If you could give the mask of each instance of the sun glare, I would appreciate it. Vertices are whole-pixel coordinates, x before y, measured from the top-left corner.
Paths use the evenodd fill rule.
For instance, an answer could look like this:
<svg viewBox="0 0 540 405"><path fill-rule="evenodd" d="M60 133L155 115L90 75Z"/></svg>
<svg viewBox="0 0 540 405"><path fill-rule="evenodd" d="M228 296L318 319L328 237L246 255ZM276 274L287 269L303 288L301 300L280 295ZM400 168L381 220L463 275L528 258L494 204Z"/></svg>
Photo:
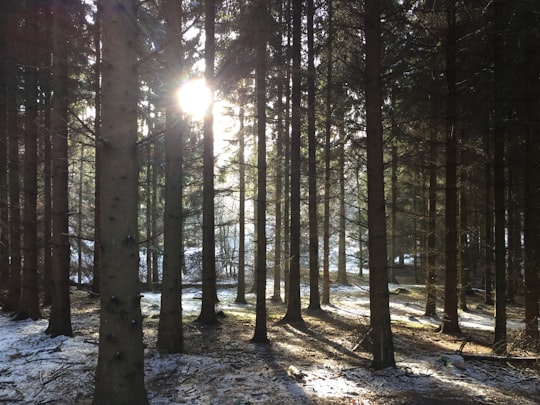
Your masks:
<svg viewBox="0 0 540 405"><path fill-rule="evenodd" d="M183 84L178 91L178 99L181 110L185 113L191 116L194 120L199 120L203 118L211 101L211 93L208 87L207 87L204 79L193 79Z"/></svg>

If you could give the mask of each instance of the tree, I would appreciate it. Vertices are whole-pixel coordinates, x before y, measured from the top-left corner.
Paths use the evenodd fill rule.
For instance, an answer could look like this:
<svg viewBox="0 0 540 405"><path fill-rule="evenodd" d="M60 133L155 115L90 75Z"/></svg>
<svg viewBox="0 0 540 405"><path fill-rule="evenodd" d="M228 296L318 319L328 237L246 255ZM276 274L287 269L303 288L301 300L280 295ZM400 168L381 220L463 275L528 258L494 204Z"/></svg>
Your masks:
<svg viewBox="0 0 540 405"><path fill-rule="evenodd" d="M309 263L310 285L310 293L309 310L320 310L319 273L319 251L318 247L319 243L318 216L317 173L317 146L315 114L316 103L315 84L316 74L314 62L315 57L314 42L314 4L313 0L307 0L307 23L308 45L308 72L307 76L308 96L308 160L309 173L308 175L309 183Z"/></svg>
<svg viewBox="0 0 540 405"><path fill-rule="evenodd" d="M348 281L346 269L346 211L345 207L346 203L345 198L345 143L346 141L345 136L344 121L342 117L339 118L339 134L338 159L339 183L339 230L338 253L337 283L348 286Z"/></svg>
<svg viewBox="0 0 540 405"><path fill-rule="evenodd" d="M246 249L245 236L245 197L246 179L245 144L245 130L244 126L245 116L243 101L244 102L242 95L239 99L240 103L239 122L239 128L238 132L239 140L239 213L239 247L238 270L238 278L236 302L242 304L246 304L245 291L245 253ZM241 90L240 95L244 94Z"/></svg>
<svg viewBox="0 0 540 405"><path fill-rule="evenodd" d="M426 301L425 316L432 317L437 317L436 306L437 290L436 279L437 275L436 262L436 241L437 237L436 232L437 200L437 168L436 163L437 159L436 128L430 128L428 162L429 181L428 192L428 212L427 257L427 271L426 290L427 294ZM437 102L433 91L430 95L430 107L434 113L437 107Z"/></svg>
<svg viewBox="0 0 540 405"><path fill-rule="evenodd" d="M291 124L290 165L291 174L290 185L290 240L289 287L287 304L287 311L282 322L303 322L301 311L300 284L300 234L301 166L301 72L301 32L302 0L292 0L292 36L293 40L292 53L292 82L291 105L292 109Z"/></svg>
<svg viewBox="0 0 540 405"><path fill-rule="evenodd" d="M493 160L494 170L493 174L494 188L495 238L495 287L496 291L495 308L495 325L494 348L497 353L506 353L506 286L505 219L505 169L504 165L505 141L503 121L504 117L505 90L504 85L504 60L503 50L504 42L503 38L505 26L505 0L496 0L493 5L495 30L493 43L494 51L494 126L493 130L494 150Z"/></svg>
<svg viewBox="0 0 540 405"><path fill-rule="evenodd" d="M205 0L205 78L212 95L204 119L203 162L203 248L202 304L200 314L196 321L205 324L214 324L218 322L215 310L215 305L217 301L215 257L215 230L214 207L214 147L213 124L214 120L213 113L213 97L215 82L214 74L215 40L215 21L216 7L215 0Z"/></svg>
<svg viewBox="0 0 540 405"><path fill-rule="evenodd" d="M183 247L182 241L183 233L183 206L182 202L183 190L182 184L183 180L182 164L183 160L183 135L184 127L180 117L176 94L176 79L178 72L182 67L182 3L175 0L167 0L163 7L167 30L165 50L167 67L167 82L168 88L166 110L165 153L165 192L164 225L164 249L161 302L157 344L160 350L172 353L178 353L183 351L183 340L181 294L182 283L181 278Z"/></svg>
<svg viewBox="0 0 540 405"><path fill-rule="evenodd" d="M7 96L6 92L7 86L6 79L7 61L7 34L6 29L7 21L6 10L0 9L0 93L0 284L1 288L7 285L9 278L9 228L8 224L9 218L9 213L8 174L8 143L7 120Z"/></svg>
<svg viewBox="0 0 540 405"><path fill-rule="evenodd" d="M329 269L330 247L330 197L331 175L331 154L332 100L333 66L333 38L334 34L333 17L333 0L328 0L328 15L327 19L328 29L327 27L328 35L326 51L327 51L327 60L325 106L326 110L325 117L324 172L324 214L323 237L323 284L322 303L326 305L330 305L330 284Z"/></svg>
<svg viewBox="0 0 540 405"><path fill-rule="evenodd" d="M102 259L100 293L100 303L101 307L99 337L99 347L94 396L94 404L115 403L147 404L144 376L142 329L142 318L140 306L140 285L138 275L138 231L137 227L138 187L137 138L137 108L138 94L137 59L137 33L139 29L136 12L136 2L132 0L109 1L101 0L97 3L102 13L103 62L102 77L102 177L101 254Z"/></svg>
<svg viewBox="0 0 540 405"><path fill-rule="evenodd" d="M528 127L527 131L526 164L526 183L524 219L525 255L525 278L524 282L525 302L525 331L527 335L538 342L540 279L538 268L540 261L540 180L538 174L540 167L540 142L538 142L540 131L538 124L538 117L540 113L540 52L537 45L540 38L538 31L531 28L525 31L524 47L526 76L527 83L525 96ZM523 11L525 16L523 20L531 27L538 22L538 4L535 13L531 8Z"/></svg>
<svg viewBox="0 0 540 405"><path fill-rule="evenodd" d="M16 51L20 44L19 26L21 17L14 12L8 20L6 25L8 33L7 52L9 57L6 61L6 91L7 113L8 151L8 161L9 209L9 252L10 262L9 271L8 294L4 309L8 311L17 311L19 307L21 288L21 271L22 267L21 248L21 223L20 200L20 162L19 147L20 143L18 130L19 124L18 109L19 83Z"/></svg>
<svg viewBox="0 0 540 405"><path fill-rule="evenodd" d="M267 190L266 183L267 168L266 157L266 73L267 69L266 54L268 19L267 2L263 0L255 1L254 21L260 21L256 33L256 63L255 72L257 116L257 166L258 170L257 183L258 194L256 207L257 211L257 224L256 289L256 322L254 334L252 341L256 343L268 343L267 331L266 294L266 277L267 273L266 262L266 250L267 246L266 235L266 208L267 204L266 195Z"/></svg>
<svg viewBox="0 0 540 405"><path fill-rule="evenodd" d="M51 310L49 320L49 325L46 332L52 336L64 335L71 336L72 332L70 308L69 283L70 260L69 227L68 178L68 80L67 57L69 32L67 23L70 21L65 17L70 14L66 0L56 2L52 15L53 60L52 73L53 88L51 128L52 136L52 156L53 160L52 179L52 283Z"/></svg>
<svg viewBox="0 0 540 405"><path fill-rule="evenodd" d="M95 58L93 81L92 85L95 93L94 100L95 110L94 125L95 147L95 154L94 205L94 249L93 268L92 291L99 294L99 289L101 276L100 272L101 266L101 249L99 245L101 231L100 227L101 219L101 149L100 145L101 141L101 69L102 65L101 54L101 14L98 7L94 15L94 23L93 38Z"/></svg>
<svg viewBox="0 0 540 405"><path fill-rule="evenodd" d="M448 95L447 96L446 119L446 176L445 217L446 245L446 277L444 301L444 315L442 329L444 333L459 333L459 329L457 309L458 305L457 284L457 195L457 135L456 126L457 122L456 101L456 54L457 50L456 27L456 5L455 0L448 0L446 4L447 41L446 46L446 78Z"/></svg>
<svg viewBox="0 0 540 405"><path fill-rule="evenodd" d="M31 40L38 37L41 22L39 17L38 8L30 2L24 23L24 38L28 43L25 56L26 67L25 72L25 118L23 172L23 219L22 223L23 249L23 263L21 281L21 290L20 305L15 319L19 320L30 318L35 320L41 317L39 306L38 281L37 206L37 155L38 123L38 75L40 63L37 50L29 45Z"/></svg>
<svg viewBox="0 0 540 405"><path fill-rule="evenodd" d="M382 49L381 42L381 17L380 4L378 0L365 0L365 35L366 59L365 78L367 150L368 208L370 303L370 322L373 335L373 355L372 368L381 369L395 365L392 333L390 319L388 283L386 226L383 171L384 170L383 158L381 68Z"/></svg>

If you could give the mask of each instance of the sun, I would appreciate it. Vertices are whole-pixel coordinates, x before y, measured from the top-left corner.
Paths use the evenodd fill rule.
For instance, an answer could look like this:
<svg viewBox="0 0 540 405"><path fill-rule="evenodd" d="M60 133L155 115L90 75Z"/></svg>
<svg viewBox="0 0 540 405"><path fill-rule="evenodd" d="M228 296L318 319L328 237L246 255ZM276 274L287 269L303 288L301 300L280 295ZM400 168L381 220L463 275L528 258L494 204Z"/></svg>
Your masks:
<svg viewBox="0 0 540 405"><path fill-rule="evenodd" d="M186 81L179 89L177 95L179 104L182 111L193 118L195 120L201 120L206 113L211 101L211 92L203 78Z"/></svg>

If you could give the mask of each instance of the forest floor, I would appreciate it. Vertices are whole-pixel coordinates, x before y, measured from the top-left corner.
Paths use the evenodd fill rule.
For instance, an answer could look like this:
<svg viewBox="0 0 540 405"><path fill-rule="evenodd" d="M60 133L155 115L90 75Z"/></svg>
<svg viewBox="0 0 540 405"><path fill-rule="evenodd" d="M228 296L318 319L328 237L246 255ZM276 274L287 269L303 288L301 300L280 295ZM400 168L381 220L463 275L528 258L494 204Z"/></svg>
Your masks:
<svg viewBox="0 0 540 405"><path fill-rule="evenodd" d="M370 369L371 355L367 336L369 328L369 290L367 281L350 276L350 286L331 285L331 306L324 306L321 312L303 311L304 325L282 325L278 323L286 311L285 304L268 301L268 329L269 345L250 344L255 322L255 297L248 293L248 305L235 304L236 289L219 289L219 310L223 313L218 326L204 326L193 322L200 309L200 293L198 289L186 289L183 294L185 355L161 355L156 350L156 343L160 296L156 293L143 293L142 310L144 316L145 368L148 397L151 404L454 404L540 404L540 362L524 357L538 357L538 350L529 346L523 336L523 307L517 303L508 306L509 355L515 360L491 358L493 337L493 307L484 304L480 294L469 296L469 312L460 312L461 334L457 336L437 333L438 319L424 318L424 286L406 284L392 285L390 295L396 367L378 371ZM98 299L81 290L72 289L72 319L75 336L50 339L43 333L47 326L47 320L14 322L5 314L0 315L0 404L90 404L93 390L93 372L96 364L99 316ZM307 301L309 289L303 284L302 299ZM486 356L474 359L469 355Z"/></svg>

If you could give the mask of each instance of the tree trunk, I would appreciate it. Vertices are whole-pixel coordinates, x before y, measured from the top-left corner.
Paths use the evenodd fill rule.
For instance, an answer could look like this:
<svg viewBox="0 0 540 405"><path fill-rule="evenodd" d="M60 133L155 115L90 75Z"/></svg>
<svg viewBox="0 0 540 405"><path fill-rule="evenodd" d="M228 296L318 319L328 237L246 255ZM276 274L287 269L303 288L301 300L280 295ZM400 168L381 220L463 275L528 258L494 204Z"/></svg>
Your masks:
<svg viewBox="0 0 540 405"><path fill-rule="evenodd" d="M339 166L339 229L338 252L338 257L337 284L348 285L348 281L346 267L346 224L345 195L345 145L344 122L343 117L340 117L340 128L339 130L340 136L338 152Z"/></svg>
<svg viewBox="0 0 540 405"><path fill-rule="evenodd" d="M332 108L333 56L333 39L334 35L333 18L333 0L328 0L328 29L327 50L326 93L325 108L326 106L325 127L325 136L324 159L325 166L324 177L324 217L323 240L323 284L322 303L326 305L330 305L330 278L329 274L330 244L330 198L331 176L331 136L332 114Z"/></svg>
<svg viewBox="0 0 540 405"><path fill-rule="evenodd" d="M369 266L370 294L370 321L373 334L373 360L371 366L376 369L381 369L395 365L393 341L391 326L389 303L387 253L386 219L385 210L382 119L381 62L382 57L380 4L378 0L365 0L365 6L366 90L367 169L368 195Z"/></svg>
<svg viewBox="0 0 540 405"><path fill-rule="evenodd" d="M257 276L256 295L256 321L254 335L251 342L258 343L268 343L267 330L266 291L266 277L267 273L266 262L266 248L267 244L266 237L266 176L267 172L266 153L266 53L268 12L265 0L259 0L254 13L255 21L259 21L259 25L255 35L257 60L255 70L256 92L257 122L257 165L258 171L257 182L258 186L257 211L257 251L256 272Z"/></svg>
<svg viewBox="0 0 540 405"><path fill-rule="evenodd" d="M101 247L100 249L101 230L100 226L101 222L101 151L102 149L100 145L102 141L101 136L101 68L102 64L101 53L101 15L99 7L94 14L94 25L93 38L95 57L96 61L94 65L94 78L93 86L95 93L94 99L95 109L94 125L95 139L95 169L94 212L94 249L93 272L92 291L99 294L101 261Z"/></svg>
<svg viewBox="0 0 540 405"><path fill-rule="evenodd" d="M283 185L283 139L284 135L283 120L283 105L282 101L283 93L283 85L282 80L278 83L277 114L277 126L276 130L277 134L275 165L275 220L274 267L274 284L272 301L277 302L281 302L281 280L282 258L282 235L283 231L282 227Z"/></svg>
<svg viewBox="0 0 540 405"><path fill-rule="evenodd" d="M102 144L102 190L103 196L100 246L102 250L99 347L93 404L115 403L120 404L148 404L144 382L144 350L142 338L142 318L140 306L140 284L138 274L139 263L137 218L138 208L137 113L138 90L139 86L137 74L137 37L133 36L139 29L136 13L136 3L132 0L100 0L98 4L102 12L103 45L102 118L103 129Z"/></svg>
<svg viewBox="0 0 540 405"><path fill-rule="evenodd" d="M274 292L272 297L272 301L277 302L281 302L281 275L283 264L282 260L283 252L282 248L283 244L282 240L283 228L283 164L285 130L284 121L286 115L284 111L283 95L286 84L284 80L284 73L282 69L278 72L277 87L277 110L276 114L277 116L276 131L277 133L275 165L275 223L274 281ZM278 66L285 66L285 61L283 54L283 47L280 43L276 56L276 62ZM279 22L281 26L284 22L284 11L283 3L279 2Z"/></svg>
<svg viewBox="0 0 540 405"><path fill-rule="evenodd" d="M147 146L146 155L146 177L145 181L146 191L146 210L145 214L146 226L146 269L146 287L149 291L153 291L154 287L153 283L152 264L152 258L154 253L153 244L152 221L152 174L155 169L153 163L153 150L155 147L154 142L149 142Z"/></svg>
<svg viewBox="0 0 540 405"><path fill-rule="evenodd" d="M437 145L436 141L437 135L436 128L431 128L429 143L429 153L428 157L429 165L429 180L428 203L428 222L427 245L427 271L426 290L427 294L426 301L425 316L436 318L437 314L436 310L437 294L436 242L437 204ZM430 101L433 107L437 104L432 94Z"/></svg>
<svg viewBox="0 0 540 405"><path fill-rule="evenodd" d="M151 194L150 215L151 239L152 253L151 258L152 280L153 289L160 282L159 273L159 235L157 223L158 217L158 171L159 166L158 162L162 161L162 152L160 147L160 143L156 142L153 145L153 149L151 179L150 196Z"/></svg>
<svg viewBox="0 0 540 405"><path fill-rule="evenodd" d="M395 276L395 260L397 249L396 250L397 235L396 224L397 218L397 158L398 160L396 141L394 140L391 147L391 218L390 254L389 257L390 264L389 275L389 281L392 283L397 283ZM392 132L395 132L394 127Z"/></svg>
<svg viewBox="0 0 540 405"><path fill-rule="evenodd" d="M214 155L213 112L214 72L215 40L215 19L216 7L215 0L206 0L205 5L205 77L207 86L209 86L212 96L205 115L204 122L203 159L203 264L202 291L202 301L201 312L197 319L198 322L205 324L217 324L215 305L217 301L215 255L214 202Z"/></svg>
<svg viewBox="0 0 540 405"><path fill-rule="evenodd" d="M446 252L445 262L446 266L446 275L444 305L444 315L442 329L444 333L454 334L460 332L458 321L458 307L457 284L458 275L457 268L457 154L457 141L456 126L457 120L456 101L456 13L455 0L448 0L446 12L447 32L446 59L446 79L448 93L447 97L446 126L446 183L445 212Z"/></svg>
<svg viewBox="0 0 540 405"><path fill-rule="evenodd" d="M486 161L484 165L484 281L485 291L484 302L489 305L493 304L492 278L493 256L493 212L492 189L492 181L493 177L492 172L491 152L489 134L489 129L486 129L484 135L485 151Z"/></svg>
<svg viewBox="0 0 540 405"><path fill-rule="evenodd" d="M315 105L315 95L314 36L313 22L314 14L314 7L313 0L307 0L307 21L308 43L308 75L307 79L308 85L308 156L309 202L309 263L310 285L310 294L309 309L314 310L320 310L319 273L319 251L318 247L319 241L318 223L317 168L317 149Z"/></svg>
<svg viewBox="0 0 540 405"><path fill-rule="evenodd" d="M290 264L288 300L287 311L282 322L303 322L301 311L300 282L300 236L301 168L301 47L301 34L302 0L292 0L292 28L293 32L292 61L292 83L291 104L292 108L291 125L291 136L290 157L291 171L290 190L291 194L290 205Z"/></svg>
<svg viewBox="0 0 540 405"><path fill-rule="evenodd" d="M20 167L19 142L18 94L19 83L17 61L15 57L18 44L18 38L15 34L8 43L8 54L11 60L6 60L6 89L7 111L8 151L8 157L9 209L9 250L10 262L9 273L8 294L4 309L13 312L17 311L19 307L21 290L21 271L22 267L21 248L21 223L20 200ZM10 32L17 32L18 16L12 16L7 23Z"/></svg>
<svg viewBox="0 0 540 405"><path fill-rule="evenodd" d="M540 52L538 48L539 35L537 30L528 29L525 35L525 51L527 86L527 91L525 95L526 103L528 128L527 133L525 195L524 229L525 243L525 278L524 282L525 304L525 331L527 335L538 343L539 337L538 327L540 310L539 306L540 286L539 272L540 258L540 180L538 175L540 168L540 129L537 124L540 113ZM526 21L532 26L534 21L538 21L538 15L534 15L533 11L527 10Z"/></svg>
<svg viewBox="0 0 540 405"><path fill-rule="evenodd" d="M8 109L7 100L7 62L8 58L7 51L7 35L6 31L7 19L7 12L4 4L0 8L0 289L7 288L9 279L9 214L8 173L8 134L7 127L8 123L7 118ZM0 304L5 305L3 298Z"/></svg>
<svg viewBox="0 0 540 405"><path fill-rule="evenodd" d="M38 74L39 58L36 58L37 50L29 47L26 51L25 91L26 95L25 110L23 177L23 225L22 229L23 241L23 263L21 281L21 291L20 306L16 318L17 320L29 318L36 320L41 316L39 307L38 284L37 205L37 164L38 114ZM29 41L33 38L37 38L41 22L38 15L37 9L33 9L27 17L24 33Z"/></svg>
<svg viewBox="0 0 540 405"><path fill-rule="evenodd" d="M468 258L469 248L469 241L468 212L467 189L466 189L468 178L466 163L467 162L464 147L460 151L461 160L460 165L460 177L459 200L459 281L459 309L463 311L468 311L467 302L467 295L471 290ZM462 145L467 145L468 140L462 132L461 141Z"/></svg>
<svg viewBox="0 0 540 405"><path fill-rule="evenodd" d="M183 337L181 295L182 281L181 277L183 249L182 245L183 231L183 185L183 137L184 129L176 95L176 78L182 70L182 1L168 0L163 4L163 12L166 22L166 33L167 43L165 49L167 68L167 94L165 144L165 190L164 225L164 247L161 302L157 345L160 351L171 353L179 353L183 351Z"/></svg>
<svg viewBox="0 0 540 405"><path fill-rule="evenodd" d="M505 98L504 81L503 38L505 26L504 13L505 0L494 0L494 21L495 25L494 50L494 84L495 88L494 101L494 178L495 244L495 326L494 349L497 354L506 354L506 281L505 207L505 164L504 160L505 144L503 123Z"/></svg>
<svg viewBox="0 0 540 405"><path fill-rule="evenodd" d="M245 100L240 95L239 129L238 133L239 139L239 200L239 248L238 273L237 296L235 302L241 304L247 304L245 295L246 291L245 284L245 250L246 246L245 239L245 225L246 177L245 150L244 105Z"/></svg>
<svg viewBox="0 0 540 405"><path fill-rule="evenodd" d="M41 85L43 96L43 126L44 130L41 135L43 160L43 219L42 223L43 241L43 270L42 274L43 286L43 294L42 307L50 306L52 301L52 231L52 211L52 164L51 113L51 77L49 69L44 69L41 73ZM43 43L40 58L43 60L43 64L50 67L51 63L52 41L52 18L51 7L44 3L42 6L45 22L43 30Z"/></svg>
<svg viewBox="0 0 540 405"><path fill-rule="evenodd" d="M52 175L52 262L52 299L49 325L46 332L52 336L64 335L69 336L73 335L71 321L69 287L70 258L69 229L68 174L68 95L67 40L69 33L64 16L68 11L66 2L61 3L53 11L52 37L53 41L53 59L52 74L54 94L52 101Z"/></svg>
<svg viewBox="0 0 540 405"><path fill-rule="evenodd" d="M290 152L291 148L291 139L289 130L291 121L291 93L292 59L292 0L287 0L285 13L287 32L286 71L286 75L285 120L284 152L283 158L284 160L283 172L284 178L284 207L283 222L284 238L283 243L284 249L283 253L284 261L284 302L288 304L290 285L290 264L291 258L290 249L291 201L290 197L291 181L291 156Z"/></svg>

